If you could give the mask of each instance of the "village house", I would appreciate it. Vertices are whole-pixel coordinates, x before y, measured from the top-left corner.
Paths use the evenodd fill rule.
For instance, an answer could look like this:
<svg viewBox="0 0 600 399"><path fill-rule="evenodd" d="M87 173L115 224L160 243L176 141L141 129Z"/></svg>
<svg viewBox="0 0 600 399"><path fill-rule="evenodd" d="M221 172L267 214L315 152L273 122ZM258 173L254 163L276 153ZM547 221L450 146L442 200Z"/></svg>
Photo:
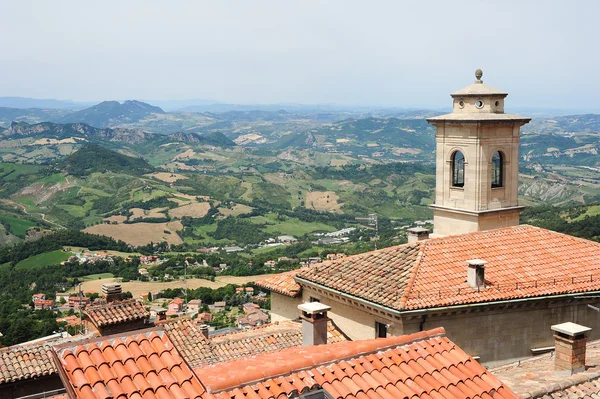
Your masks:
<svg viewBox="0 0 600 399"><path fill-rule="evenodd" d="M46 299L45 294L41 293L37 293L37 294L32 295L32 302L38 301L40 300L44 300Z"/></svg>
<svg viewBox="0 0 600 399"><path fill-rule="evenodd" d="M224 301L217 301L219 302L215 302L212 307L215 312L224 311L226 306L226 302Z"/></svg>
<svg viewBox="0 0 600 399"><path fill-rule="evenodd" d="M177 297L168 303L168 311L173 313L177 313L182 311L184 301L181 298Z"/></svg>
<svg viewBox="0 0 600 399"><path fill-rule="evenodd" d="M89 305L90 305L91 301L89 297L81 296L82 297L76 296L72 296L68 298L68 306L71 308L79 308L81 303L81 307L83 308Z"/></svg>
<svg viewBox="0 0 600 399"><path fill-rule="evenodd" d="M66 302L68 302L70 295L69 293L61 292L60 293L56 293L56 302L61 302L61 300L64 300Z"/></svg>
<svg viewBox="0 0 600 399"><path fill-rule="evenodd" d="M208 312L203 312L198 314L196 320L200 323L207 323L211 322L213 318L212 313Z"/></svg>
<svg viewBox="0 0 600 399"><path fill-rule="evenodd" d="M264 266L267 267L273 268L273 266L274 268L277 264L278 263L273 260L269 260L265 262L264 261Z"/></svg>
<svg viewBox="0 0 600 399"><path fill-rule="evenodd" d="M193 299L195 300L190 300L188 303L188 311L197 312L199 311L202 305L202 301L199 299Z"/></svg>
<svg viewBox="0 0 600 399"><path fill-rule="evenodd" d="M48 309L50 310L54 308L55 302L52 300L39 299L34 301L34 310L41 310Z"/></svg>
<svg viewBox="0 0 600 399"><path fill-rule="evenodd" d="M442 326L452 340L487 366L493 367L527 358L544 350L555 342L549 326L571 321L591 328L590 339L600 338L600 317L589 305L597 307L600 290L600 244L540 228L519 224L518 177L520 127L528 122L529 118L504 113L504 99L508 95L481 82L481 72L477 71L475 83L452 94L454 112L428 119L436 128L436 184L433 234L421 227L408 230L408 244L387 248L312 265L258 281L256 285L271 290L271 320L294 320L301 316L298 304L317 301L332 307L329 316L352 340L403 335Z"/></svg>

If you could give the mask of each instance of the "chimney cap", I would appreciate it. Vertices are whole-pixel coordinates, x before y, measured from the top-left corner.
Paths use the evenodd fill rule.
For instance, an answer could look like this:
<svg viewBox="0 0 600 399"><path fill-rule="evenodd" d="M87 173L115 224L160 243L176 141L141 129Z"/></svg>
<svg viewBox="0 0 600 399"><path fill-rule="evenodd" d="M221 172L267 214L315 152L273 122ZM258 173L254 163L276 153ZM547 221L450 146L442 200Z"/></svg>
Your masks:
<svg viewBox="0 0 600 399"><path fill-rule="evenodd" d="M487 261L480 259L472 259L466 261L467 264L472 267L485 267L488 263Z"/></svg>
<svg viewBox="0 0 600 399"><path fill-rule="evenodd" d="M559 324L550 326L552 330L569 336L576 336L582 334L586 332L591 331L591 328L587 327L571 322L567 322Z"/></svg>
<svg viewBox="0 0 600 399"><path fill-rule="evenodd" d="M298 309L308 314L313 314L325 312L331 310L331 307L326 305L319 302L312 302L308 303L304 303L300 305L298 305Z"/></svg>
<svg viewBox="0 0 600 399"><path fill-rule="evenodd" d="M409 228L408 227L407 232L418 234L429 233L429 229L422 227L421 227L417 226L419 227L415 227Z"/></svg>

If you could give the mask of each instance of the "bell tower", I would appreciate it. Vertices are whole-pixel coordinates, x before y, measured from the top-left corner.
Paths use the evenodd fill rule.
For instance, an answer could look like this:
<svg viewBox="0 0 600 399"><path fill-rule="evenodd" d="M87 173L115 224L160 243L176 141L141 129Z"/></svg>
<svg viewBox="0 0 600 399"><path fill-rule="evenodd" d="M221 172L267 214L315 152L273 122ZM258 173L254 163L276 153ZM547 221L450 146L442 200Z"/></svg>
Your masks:
<svg viewBox="0 0 600 399"><path fill-rule="evenodd" d="M518 225L520 212L524 208L518 205L518 176L520 127L529 122L530 118L504 113L504 101L508 94L484 84L481 79L483 74L479 68L475 73L476 79L474 83L451 94L453 101L453 109L452 113L426 119L437 128L436 139L436 185L435 202L431 207L434 213L434 236L441 236L487 230L500 227Z"/></svg>

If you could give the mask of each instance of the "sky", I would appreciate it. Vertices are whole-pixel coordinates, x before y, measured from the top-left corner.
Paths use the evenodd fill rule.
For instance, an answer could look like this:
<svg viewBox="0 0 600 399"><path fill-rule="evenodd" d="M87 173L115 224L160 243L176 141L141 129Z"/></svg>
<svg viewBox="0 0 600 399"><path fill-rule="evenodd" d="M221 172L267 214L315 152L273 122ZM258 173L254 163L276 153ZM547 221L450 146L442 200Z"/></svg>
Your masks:
<svg viewBox="0 0 600 399"><path fill-rule="evenodd" d="M139 99L203 99L242 104L292 103L389 106L413 108L450 106L449 93L473 83L475 68L483 69L485 83L508 92L507 106L578 109L600 108L600 53L598 47L599 1L442 1L314 0L115 1L56 1L0 0L0 95L84 101Z"/></svg>

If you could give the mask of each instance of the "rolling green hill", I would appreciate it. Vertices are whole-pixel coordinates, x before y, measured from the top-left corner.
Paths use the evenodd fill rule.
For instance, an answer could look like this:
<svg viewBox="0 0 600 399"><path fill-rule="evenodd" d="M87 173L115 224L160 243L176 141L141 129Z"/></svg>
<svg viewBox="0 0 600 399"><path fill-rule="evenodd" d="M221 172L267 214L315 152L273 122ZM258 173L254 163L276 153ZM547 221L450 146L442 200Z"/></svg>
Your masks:
<svg viewBox="0 0 600 399"><path fill-rule="evenodd" d="M55 166L73 176L87 176L95 172L99 172L103 173L108 171L118 173L125 173L135 175L139 175L152 172L155 169L147 163L144 159L130 157L107 149L99 145L91 144L83 147L74 153L58 161Z"/></svg>

